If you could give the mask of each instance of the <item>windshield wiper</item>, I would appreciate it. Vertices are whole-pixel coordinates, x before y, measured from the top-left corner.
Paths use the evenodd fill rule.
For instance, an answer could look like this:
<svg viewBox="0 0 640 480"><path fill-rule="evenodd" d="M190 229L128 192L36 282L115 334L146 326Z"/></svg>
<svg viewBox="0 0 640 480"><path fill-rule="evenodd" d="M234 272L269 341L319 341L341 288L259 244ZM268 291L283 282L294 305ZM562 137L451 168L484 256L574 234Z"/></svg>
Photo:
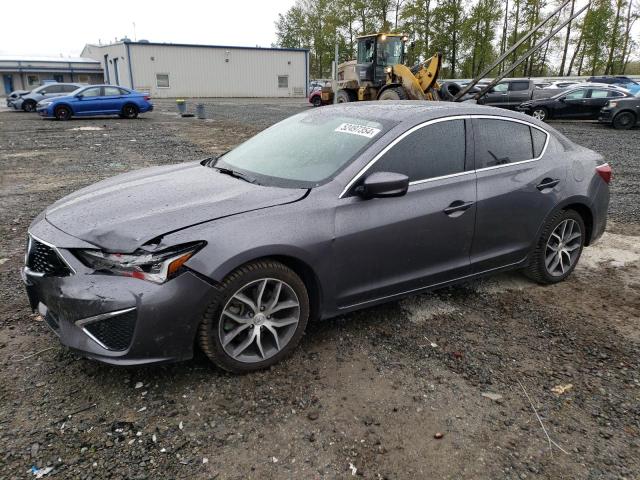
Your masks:
<svg viewBox="0 0 640 480"><path fill-rule="evenodd" d="M241 172L230 169L229 168L213 166L212 168L214 168L220 172L220 173L228 175L254 184L257 183L255 178L249 176Z"/></svg>

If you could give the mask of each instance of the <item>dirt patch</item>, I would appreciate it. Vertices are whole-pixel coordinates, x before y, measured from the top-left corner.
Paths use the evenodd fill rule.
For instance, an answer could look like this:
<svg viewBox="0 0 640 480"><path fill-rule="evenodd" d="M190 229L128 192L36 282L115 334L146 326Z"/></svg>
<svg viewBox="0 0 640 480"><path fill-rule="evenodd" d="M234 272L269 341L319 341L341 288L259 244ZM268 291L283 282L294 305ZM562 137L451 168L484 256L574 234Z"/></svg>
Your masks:
<svg viewBox="0 0 640 480"><path fill-rule="evenodd" d="M586 249L578 269L566 282L552 287L536 286L517 273L503 274L311 325L300 348L286 361L265 372L242 376L225 375L201 357L176 365L127 369L110 367L78 357L60 345L38 315L30 313L18 272L23 261L25 232L31 220L47 205L71 191L122 171L201 158L220 153L282 117L308 107L303 104L226 100L208 102L209 121L179 118L172 103L158 101L156 111L132 122L111 118L49 123L33 115L0 112L0 401L0 469L7 478L33 477L31 467L53 467L45 478L210 478L231 479L330 478L414 479L435 478L582 478L636 478L640 469L640 233L637 214L637 145L631 149L629 133L576 124L558 125L572 139L600 150L614 162L617 175L612 198L612 221L601 241ZM550 447L535 412L558 447Z"/></svg>

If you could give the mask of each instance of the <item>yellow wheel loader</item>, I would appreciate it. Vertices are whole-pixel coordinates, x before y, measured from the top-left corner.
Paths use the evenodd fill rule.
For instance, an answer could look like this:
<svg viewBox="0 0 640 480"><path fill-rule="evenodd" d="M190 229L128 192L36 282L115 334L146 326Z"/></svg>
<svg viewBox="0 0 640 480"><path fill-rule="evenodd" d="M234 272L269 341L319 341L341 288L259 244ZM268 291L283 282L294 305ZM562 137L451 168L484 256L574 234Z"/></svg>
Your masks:
<svg viewBox="0 0 640 480"><path fill-rule="evenodd" d="M418 64L411 68L405 66L405 45L408 39L404 34L379 33L357 37L357 59L340 64L338 68L335 92L337 103L370 100L439 100L437 81L442 61L441 54L436 54L425 62ZM331 103L333 99L334 89L326 86L322 92L323 103Z"/></svg>
<svg viewBox="0 0 640 480"><path fill-rule="evenodd" d="M340 64L337 69L337 78L332 87L323 87L321 94L323 104L332 103L334 95L337 103L370 100L440 100L453 101L478 100L518 66L543 46L565 26L588 8L588 4L553 26L550 32L538 41L523 55L503 70L499 76L480 88L475 86L497 66L503 62L565 7L571 0L563 0L563 3L522 37L464 87L452 82L439 85L438 78L442 63L442 55L438 53L425 61L410 68L404 65L405 59L405 47L408 37L403 34L379 33L357 37L357 59Z"/></svg>

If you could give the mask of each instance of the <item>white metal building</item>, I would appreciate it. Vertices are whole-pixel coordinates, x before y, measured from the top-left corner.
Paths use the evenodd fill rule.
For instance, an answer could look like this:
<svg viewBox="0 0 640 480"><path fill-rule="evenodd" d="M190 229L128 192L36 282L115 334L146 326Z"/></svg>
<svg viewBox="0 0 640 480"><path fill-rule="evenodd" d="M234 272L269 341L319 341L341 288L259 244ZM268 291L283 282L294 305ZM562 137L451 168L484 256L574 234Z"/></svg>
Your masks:
<svg viewBox="0 0 640 480"><path fill-rule="evenodd" d="M81 56L99 60L104 70L104 82L151 93L151 97L168 98L191 97L303 97L307 96L308 74L308 51L304 49L294 49L155 43L144 41L133 42L126 40L108 45L86 45Z"/></svg>
<svg viewBox="0 0 640 480"><path fill-rule="evenodd" d="M2 78L2 85L0 89L0 95L3 91L7 94L14 90L30 90L41 85L46 81L90 83L101 83L103 79L103 73L101 63L91 58L30 57L3 55L0 58L0 74Z"/></svg>

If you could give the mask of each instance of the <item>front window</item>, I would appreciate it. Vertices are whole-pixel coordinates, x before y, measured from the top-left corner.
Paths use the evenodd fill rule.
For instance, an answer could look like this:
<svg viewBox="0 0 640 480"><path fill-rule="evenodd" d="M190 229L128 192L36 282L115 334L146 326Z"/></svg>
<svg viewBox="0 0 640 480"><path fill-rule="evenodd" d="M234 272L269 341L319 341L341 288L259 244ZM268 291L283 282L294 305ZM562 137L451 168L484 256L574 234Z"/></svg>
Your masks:
<svg viewBox="0 0 640 480"><path fill-rule="evenodd" d="M508 83L506 82L504 83L500 83L494 86L492 90L494 91L492 92L507 92L508 88Z"/></svg>
<svg viewBox="0 0 640 480"><path fill-rule="evenodd" d="M214 167L234 170L255 179L259 184L299 188L313 187L332 177L367 147L378 139L394 124L390 122L367 119L346 115L336 116L332 113L306 112L291 117L274 125L248 140L223 156L215 163Z"/></svg>
<svg viewBox="0 0 640 480"><path fill-rule="evenodd" d="M587 90L583 89L579 90L577 90L567 93L564 98L567 100L576 100L585 98L585 97Z"/></svg>
<svg viewBox="0 0 640 480"><path fill-rule="evenodd" d="M100 87L91 87L93 88L88 88L81 92L80 92L85 98L92 97L97 97L101 96Z"/></svg>

